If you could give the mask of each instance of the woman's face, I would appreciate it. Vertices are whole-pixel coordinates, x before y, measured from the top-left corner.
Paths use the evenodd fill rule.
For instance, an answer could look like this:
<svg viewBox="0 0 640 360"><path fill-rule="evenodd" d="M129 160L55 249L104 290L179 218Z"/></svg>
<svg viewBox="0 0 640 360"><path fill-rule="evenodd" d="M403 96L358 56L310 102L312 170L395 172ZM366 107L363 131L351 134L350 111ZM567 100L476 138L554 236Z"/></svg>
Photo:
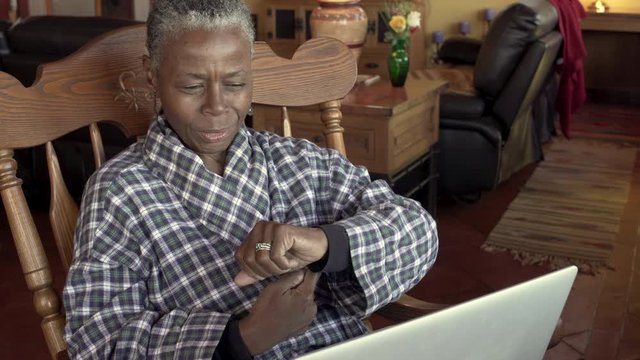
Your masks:
<svg viewBox="0 0 640 360"><path fill-rule="evenodd" d="M185 145L202 157L210 156L215 157L224 156L233 139L238 132L251 104L252 88L250 43L236 30L218 30L216 31L196 31L184 32L165 46L157 74L152 75L152 83L159 96L166 119Z"/></svg>

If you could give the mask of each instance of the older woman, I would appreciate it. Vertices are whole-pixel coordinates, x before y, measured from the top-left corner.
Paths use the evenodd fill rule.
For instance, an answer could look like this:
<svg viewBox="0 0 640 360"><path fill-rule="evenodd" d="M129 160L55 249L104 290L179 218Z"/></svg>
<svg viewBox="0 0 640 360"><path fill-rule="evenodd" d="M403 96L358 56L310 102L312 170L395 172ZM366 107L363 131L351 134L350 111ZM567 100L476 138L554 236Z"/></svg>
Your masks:
<svg viewBox="0 0 640 360"><path fill-rule="evenodd" d="M146 137L107 163L92 177L85 190L76 234L75 251L64 294L67 321L66 338L70 355L80 358L252 358L288 358L365 333L362 319L411 288L435 261L437 242L434 220L415 202L395 195L384 182L371 182L365 169L356 167L332 150L322 149L306 141L283 138L267 133L256 133L242 123L251 105L251 57L254 35L249 13L241 0L156 0L148 20L148 56L143 66L162 106L162 113L152 123Z"/></svg>

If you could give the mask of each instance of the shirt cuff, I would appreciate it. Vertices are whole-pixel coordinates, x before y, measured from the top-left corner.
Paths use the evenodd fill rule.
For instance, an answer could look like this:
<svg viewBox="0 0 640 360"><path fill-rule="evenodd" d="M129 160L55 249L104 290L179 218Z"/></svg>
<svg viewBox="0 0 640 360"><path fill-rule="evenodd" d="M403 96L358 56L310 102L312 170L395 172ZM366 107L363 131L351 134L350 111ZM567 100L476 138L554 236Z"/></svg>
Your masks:
<svg viewBox="0 0 640 360"><path fill-rule="evenodd" d="M339 225L331 224L319 226L319 228L325 233L328 240L328 248L327 252L323 258L309 265L309 269L314 272L337 272L349 269L351 265L350 258L350 253L349 238L345 228Z"/></svg>
<svg viewBox="0 0 640 360"><path fill-rule="evenodd" d="M239 319L232 318L227 324L213 356L213 360L223 359L242 360L249 360L253 359L244 342L241 336L239 328Z"/></svg>

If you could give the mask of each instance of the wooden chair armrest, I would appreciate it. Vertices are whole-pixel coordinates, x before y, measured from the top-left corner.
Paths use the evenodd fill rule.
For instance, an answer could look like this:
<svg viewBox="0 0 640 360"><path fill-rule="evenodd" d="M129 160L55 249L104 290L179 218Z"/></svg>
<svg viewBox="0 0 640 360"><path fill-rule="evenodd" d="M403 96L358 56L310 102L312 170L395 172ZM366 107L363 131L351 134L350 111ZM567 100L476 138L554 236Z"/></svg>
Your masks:
<svg viewBox="0 0 640 360"><path fill-rule="evenodd" d="M391 320L400 321L406 321L441 310L449 306L448 304L441 304L431 303L417 299L408 295L404 295L395 302L390 303L376 311L376 314Z"/></svg>

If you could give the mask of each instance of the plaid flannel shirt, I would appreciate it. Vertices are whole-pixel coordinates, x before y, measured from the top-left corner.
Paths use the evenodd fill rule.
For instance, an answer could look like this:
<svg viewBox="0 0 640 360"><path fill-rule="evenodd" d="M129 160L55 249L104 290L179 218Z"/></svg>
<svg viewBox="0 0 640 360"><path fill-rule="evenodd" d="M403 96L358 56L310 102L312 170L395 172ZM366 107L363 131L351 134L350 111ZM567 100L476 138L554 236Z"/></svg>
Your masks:
<svg viewBox="0 0 640 360"><path fill-rule="evenodd" d="M286 138L242 128L229 148L223 177L208 171L195 153L185 147L161 117L152 123L146 137L107 163L93 175L86 187L76 231L74 258L64 291L68 352L75 358L139 358L210 359L230 317L244 315L270 279L240 289L232 280L240 269L232 254L259 219L310 227L331 223L343 226L349 238L352 270L322 274L316 290L317 316L306 333L289 339L255 358L285 359L366 333L362 319L380 307L396 299L419 281L434 262L437 250L437 235L434 221L422 207L414 201L395 195L384 181L370 182L366 169L354 166L333 150L319 148L308 141Z"/></svg>

